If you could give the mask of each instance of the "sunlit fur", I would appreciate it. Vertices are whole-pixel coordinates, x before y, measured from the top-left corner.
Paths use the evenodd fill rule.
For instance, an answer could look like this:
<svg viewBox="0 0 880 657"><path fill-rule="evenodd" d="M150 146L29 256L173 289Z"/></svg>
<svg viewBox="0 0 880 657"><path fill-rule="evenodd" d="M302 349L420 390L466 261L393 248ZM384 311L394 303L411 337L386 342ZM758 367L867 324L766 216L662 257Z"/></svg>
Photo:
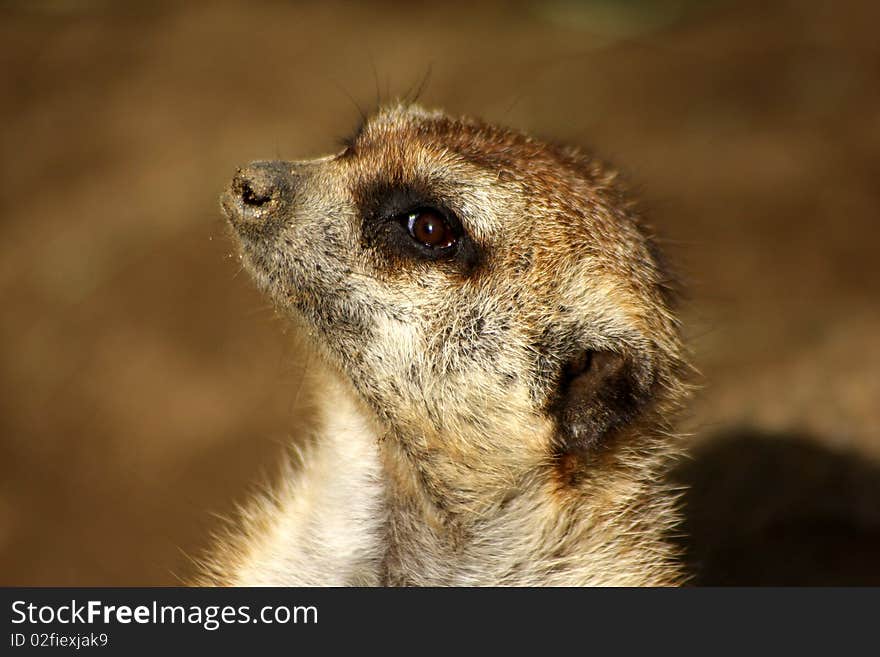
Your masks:
<svg viewBox="0 0 880 657"><path fill-rule="evenodd" d="M687 391L680 378L685 366L666 279L649 238L610 169L573 149L548 145L520 133L411 106L393 106L371 118L342 154L313 161L283 164L292 182L282 202L267 205L263 219L277 226L270 234L251 231L235 219L234 190L224 198L247 269L276 306L304 327L338 381L322 381L323 420L315 435L301 447L301 463L287 465L274 493L248 504L239 530L217 543L199 582L240 585L675 585L681 574L667 534L677 521L674 493L661 481L678 446L670 424ZM650 398L615 431L590 448L570 444L552 407L567 360L586 349L621 354L651 378ZM372 241L366 210L384 190L412 187L427 191L453 211L484 257L470 270L449 261L404 257Z"/></svg>

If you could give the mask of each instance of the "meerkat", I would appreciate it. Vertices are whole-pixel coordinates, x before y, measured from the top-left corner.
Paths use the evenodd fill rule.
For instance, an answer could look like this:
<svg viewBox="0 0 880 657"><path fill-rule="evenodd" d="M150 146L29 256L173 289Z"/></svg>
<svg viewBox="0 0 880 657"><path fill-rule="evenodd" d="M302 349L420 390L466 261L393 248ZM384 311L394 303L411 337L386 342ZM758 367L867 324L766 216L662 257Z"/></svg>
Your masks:
<svg viewBox="0 0 880 657"><path fill-rule="evenodd" d="M319 394L323 418L314 437L303 446L300 467L289 465L275 490L245 508L240 529L219 542L198 583L227 585L678 585L683 576L668 534L677 522L676 495L662 477L679 448L670 424L688 391L682 377L686 363L665 273L654 245L612 169L575 149L544 143L517 131L403 104L379 110L336 155L300 162L255 162L238 171L221 201L245 267L279 310L301 326L333 373Z"/></svg>

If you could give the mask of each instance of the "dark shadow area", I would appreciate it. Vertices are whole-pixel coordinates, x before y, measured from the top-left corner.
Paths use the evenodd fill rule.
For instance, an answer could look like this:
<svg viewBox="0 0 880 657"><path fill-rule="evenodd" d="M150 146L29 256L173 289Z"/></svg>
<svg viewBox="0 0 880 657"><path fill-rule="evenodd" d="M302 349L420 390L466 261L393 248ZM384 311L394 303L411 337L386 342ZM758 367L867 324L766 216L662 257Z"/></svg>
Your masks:
<svg viewBox="0 0 880 657"><path fill-rule="evenodd" d="M693 576L693 585L880 585L880 467L857 454L833 451L801 436L768 434L745 430L714 438L674 472L673 479L689 488L684 497L684 536L681 540Z"/></svg>

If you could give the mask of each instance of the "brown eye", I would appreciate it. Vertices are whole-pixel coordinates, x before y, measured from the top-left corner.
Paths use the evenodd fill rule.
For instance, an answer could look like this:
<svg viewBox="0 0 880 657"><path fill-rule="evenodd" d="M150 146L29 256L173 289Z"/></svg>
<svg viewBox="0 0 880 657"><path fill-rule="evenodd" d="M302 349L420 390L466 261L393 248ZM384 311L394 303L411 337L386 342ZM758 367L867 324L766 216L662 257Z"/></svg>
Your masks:
<svg viewBox="0 0 880 657"><path fill-rule="evenodd" d="M455 233L444 216L436 211L425 209L408 214L407 225L410 235L416 240L426 246L433 248L446 248L452 246L457 238Z"/></svg>

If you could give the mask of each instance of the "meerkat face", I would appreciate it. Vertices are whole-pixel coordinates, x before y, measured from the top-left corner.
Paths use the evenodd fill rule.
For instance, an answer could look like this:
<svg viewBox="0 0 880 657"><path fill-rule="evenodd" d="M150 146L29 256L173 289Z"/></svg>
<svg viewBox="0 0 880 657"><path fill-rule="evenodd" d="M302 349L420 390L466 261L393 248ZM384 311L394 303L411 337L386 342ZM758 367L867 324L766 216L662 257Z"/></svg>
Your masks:
<svg viewBox="0 0 880 657"><path fill-rule="evenodd" d="M413 107L398 106L382 111L364 125L339 154L307 162L256 162L238 172L221 201L237 236L245 266L278 306L301 320L330 361L350 379L361 396L391 428L420 435L429 447L432 440L456 441L482 453L495 449L511 455L521 449L548 450L548 438L556 449L590 449L616 431L637 421L664 389L674 387L679 345L663 289L664 282L648 244L607 169L576 152L544 144L522 134ZM530 435L528 446L509 445L510 435Z"/></svg>

